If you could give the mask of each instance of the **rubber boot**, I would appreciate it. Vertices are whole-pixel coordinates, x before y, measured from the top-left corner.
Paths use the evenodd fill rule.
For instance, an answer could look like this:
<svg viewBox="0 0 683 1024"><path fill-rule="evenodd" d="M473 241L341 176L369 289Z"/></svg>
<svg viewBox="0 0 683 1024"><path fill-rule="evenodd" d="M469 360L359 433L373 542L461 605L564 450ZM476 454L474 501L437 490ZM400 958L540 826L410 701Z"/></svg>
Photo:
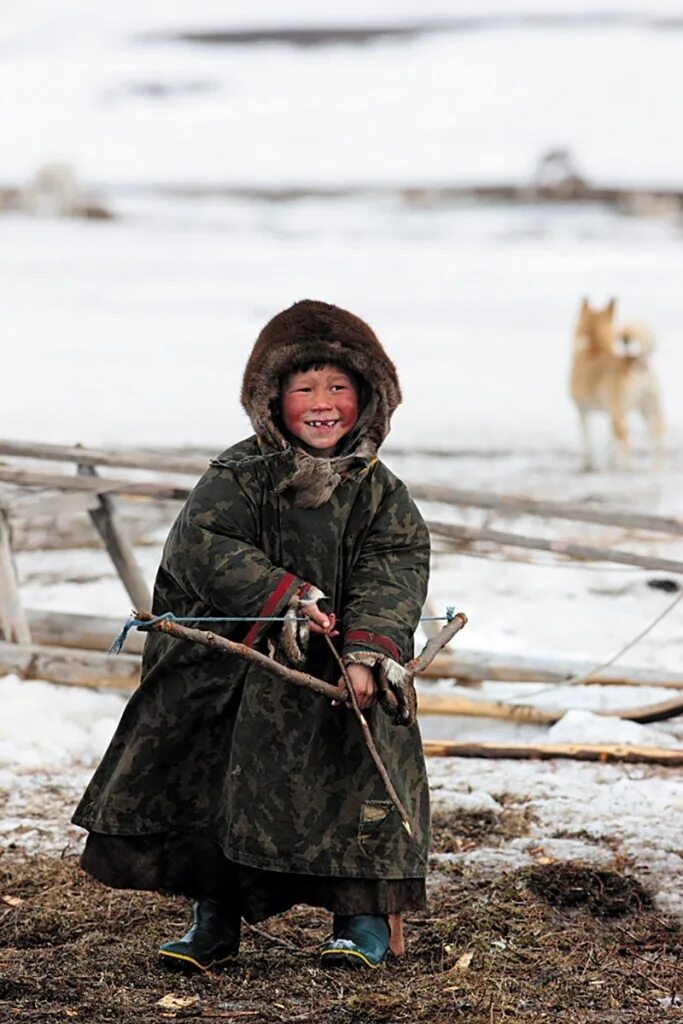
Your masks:
<svg viewBox="0 0 683 1024"><path fill-rule="evenodd" d="M162 944L159 950L159 956L163 965L182 969L206 971L225 963L235 957L239 951L240 931L240 917L221 903L211 900L199 900L193 904L190 929L180 939Z"/></svg>
<svg viewBox="0 0 683 1024"><path fill-rule="evenodd" d="M390 932L385 916L367 915L341 916L334 915L333 939L328 941L321 950L321 962L323 967L366 967L376 970L384 961L388 952Z"/></svg>

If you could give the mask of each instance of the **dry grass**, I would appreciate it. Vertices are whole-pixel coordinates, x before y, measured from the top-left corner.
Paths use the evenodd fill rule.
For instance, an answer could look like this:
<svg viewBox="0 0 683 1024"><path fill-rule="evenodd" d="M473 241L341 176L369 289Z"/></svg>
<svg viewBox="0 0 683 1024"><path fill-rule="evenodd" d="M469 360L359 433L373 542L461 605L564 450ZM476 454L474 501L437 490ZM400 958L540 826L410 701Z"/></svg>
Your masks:
<svg viewBox="0 0 683 1024"><path fill-rule="evenodd" d="M187 977L158 970L154 953L159 943L184 931L187 920L187 901L153 895L108 890L83 875L74 860L43 857L30 860L5 858L0 873L0 895L12 897L16 905L0 904L0 1021L136 1024L143 1021L216 1019L274 1024L323 1021L327 1024L431 1024L513 1022L521 1024L613 1024L657 1024L683 1020L683 925L658 913L640 884L625 872L607 872L576 864L549 863L505 875L494 882L475 882L453 871L432 881L430 914L410 916L407 925L409 956L374 973L329 973L318 968L316 950L328 931L329 915L309 908L296 909L253 930L246 926L240 960L222 973ZM464 824L437 822L437 849L450 849L457 838L473 841L493 824L469 820ZM163 1009L157 1002L169 994L193 1001L183 1008Z"/></svg>

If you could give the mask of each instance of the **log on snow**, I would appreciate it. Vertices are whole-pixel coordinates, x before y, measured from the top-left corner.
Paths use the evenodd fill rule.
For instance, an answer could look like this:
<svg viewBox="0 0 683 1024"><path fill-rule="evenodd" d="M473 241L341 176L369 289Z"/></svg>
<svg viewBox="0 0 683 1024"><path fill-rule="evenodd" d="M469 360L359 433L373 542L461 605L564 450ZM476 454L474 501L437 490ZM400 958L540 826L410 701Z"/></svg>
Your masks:
<svg viewBox="0 0 683 1024"><path fill-rule="evenodd" d="M544 744L501 744L486 742L475 743L471 742L425 741L423 745L425 755L429 757L458 757L504 759L536 759L547 760L556 758L603 762L649 763L671 767L683 766L683 748L676 749L652 747L630 746L619 744L576 744L566 743Z"/></svg>
<svg viewBox="0 0 683 1024"><path fill-rule="evenodd" d="M484 681L526 683L563 683L573 678L586 675L595 667L595 663L574 660L468 650L459 650L457 656L438 656L423 674L421 678L442 679L455 679L467 685ZM602 685L657 686L675 689L683 689L683 673L660 669L645 669L634 667L620 667L612 665L586 680L583 685Z"/></svg>
<svg viewBox="0 0 683 1024"><path fill-rule="evenodd" d="M544 538L521 535L483 528L475 528L431 521L426 523L430 531L436 535L467 544L474 542L485 542L505 546L512 546L546 551L583 561L611 562L636 566L647 569L679 574L683 574L683 562L642 555L615 549L608 549Z"/></svg>
<svg viewBox="0 0 683 1024"><path fill-rule="evenodd" d="M626 529L642 529L683 536L683 519L608 509L592 508L583 504L534 499L524 495L508 494L498 494L491 492L467 490L438 485L410 484L412 497L444 504L475 507L498 511L504 514L525 514L547 518L557 518L615 526Z"/></svg>
<svg viewBox="0 0 683 1024"><path fill-rule="evenodd" d="M418 696L418 710L420 715L435 715L489 718L523 723L552 725L559 721L570 709L565 709L510 703L503 700L474 699L461 695L439 695L420 692ZM663 701L627 708L591 711L597 716L622 719L639 723L650 723L668 720L683 714L683 695Z"/></svg>
<svg viewBox="0 0 683 1024"><path fill-rule="evenodd" d="M47 647L34 644L16 644L0 642L0 674L11 673L27 680L43 680L59 684L118 690L122 692L130 692L138 686L140 677L140 658L134 655L121 654L116 656L99 653L54 647Z"/></svg>

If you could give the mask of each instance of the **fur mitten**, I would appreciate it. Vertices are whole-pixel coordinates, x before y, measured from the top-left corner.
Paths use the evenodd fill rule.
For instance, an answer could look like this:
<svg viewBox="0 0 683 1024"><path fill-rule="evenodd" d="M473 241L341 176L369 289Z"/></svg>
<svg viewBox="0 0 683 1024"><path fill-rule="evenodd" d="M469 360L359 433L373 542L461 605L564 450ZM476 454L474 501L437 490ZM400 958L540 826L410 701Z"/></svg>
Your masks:
<svg viewBox="0 0 683 1024"><path fill-rule="evenodd" d="M310 635L310 621L302 612L302 606L317 602L325 597L322 591L309 583L297 592L291 599L287 608L279 635L272 640L268 639L268 651L271 658L283 664L298 668L304 664L308 647Z"/></svg>
<svg viewBox="0 0 683 1024"><path fill-rule="evenodd" d="M344 656L344 664L364 664L372 669L378 693L378 703L395 724L407 726L415 724L417 713L417 698L412 675L402 666L387 655L369 651L351 652Z"/></svg>

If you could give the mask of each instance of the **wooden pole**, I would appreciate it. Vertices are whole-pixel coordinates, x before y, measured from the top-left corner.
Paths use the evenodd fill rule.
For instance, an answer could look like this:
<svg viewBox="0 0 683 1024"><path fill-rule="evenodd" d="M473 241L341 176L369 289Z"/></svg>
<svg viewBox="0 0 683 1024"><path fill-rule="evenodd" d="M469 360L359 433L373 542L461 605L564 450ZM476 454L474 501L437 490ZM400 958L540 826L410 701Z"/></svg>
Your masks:
<svg viewBox="0 0 683 1024"><path fill-rule="evenodd" d="M672 767L683 767L683 748L677 749L609 744L574 744L566 743L544 744L504 744L488 743L425 741L423 745L426 757L455 757L509 759L537 759L546 760L558 758L586 761L640 763L648 763Z"/></svg>
<svg viewBox="0 0 683 1024"><path fill-rule="evenodd" d="M524 514L548 518L556 518L615 526L626 529L641 529L683 536L683 519L627 512L611 509L603 509L577 504L534 499L524 495L509 494L504 495L491 492L467 490L437 485L410 484L409 488L413 497L428 501L494 510L504 514L520 515Z"/></svg>
<svg viewBox="0 0 683 1024"><path fill-rule="evenodd" d="M106 547L108 553L133 604L138 607L150 608L152 604L152 596L136 561L133 547L121 524L112 498L105 494L99 494L97 507L89 510L89 514ZM95 466L78 464L78 472L81 476L98 478Z"/></svg>
<svg viewBox="0 0 683 1024"><path fill-rule="evenodd" d="M32 642L27 618L21 603L19 587L11 547L11 539L9 523L4 509L0 508L0 630L5 641L23 644Z"/></svg>
<svg viewBox="0 0 683 1024"><path fill-rule="evenodd" d="M126 449L116 450L92 449L79 446L65 446L36 442L19 442L0 438L0 455L37 459L46 461L73 462L83 465L144 469L157 472L161 471L199 477L209 465L209 456L184 456L163 452L131 450Z"/></svg>
<svg viewBox="0 0 683 1024"><path fill-rule="evenodd" d="M501 545L548 551L583 561L611 562L636 566L648 569L679 574L683 574L683 562L635 554L614 549L607 549L555 540L521 535L494 530L473 528L459 525L431 521L426 524L432 533L467 544L480 541Z"/></svg>

